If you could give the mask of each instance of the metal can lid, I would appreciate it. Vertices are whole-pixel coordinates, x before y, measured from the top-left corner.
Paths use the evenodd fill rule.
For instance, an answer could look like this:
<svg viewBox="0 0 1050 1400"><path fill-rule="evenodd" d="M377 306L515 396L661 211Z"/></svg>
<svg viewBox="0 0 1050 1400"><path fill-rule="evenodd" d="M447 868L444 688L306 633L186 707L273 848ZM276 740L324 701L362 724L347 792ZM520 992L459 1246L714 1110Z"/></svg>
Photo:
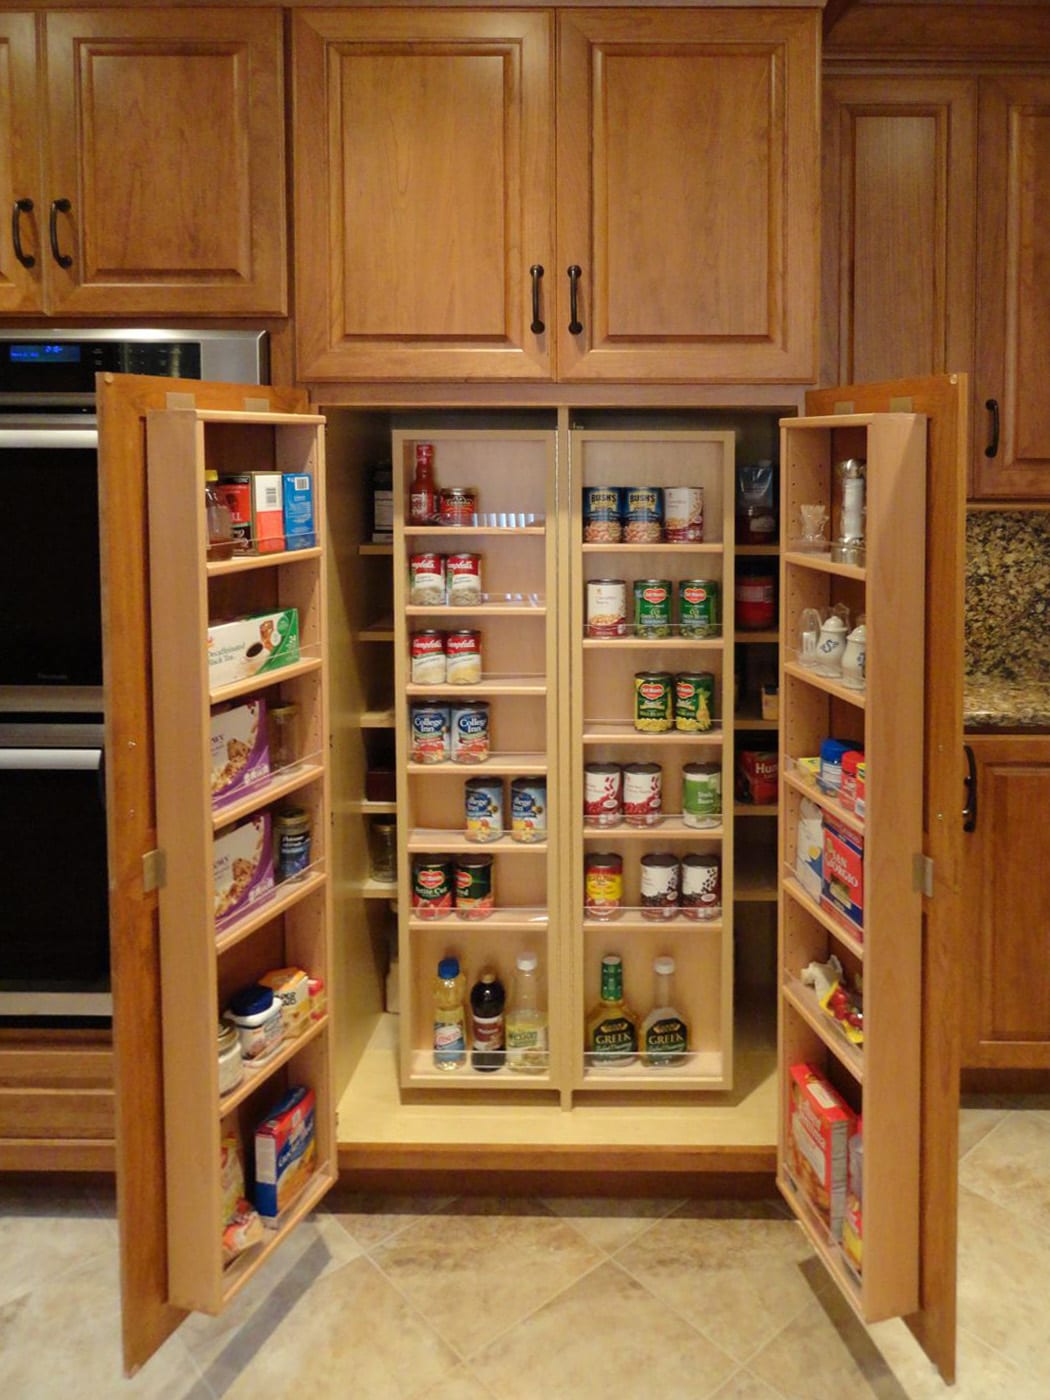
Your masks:
<svg viewBox="0 0 1050 1400"><path fill-rule="evenodd" d="M457 866L461 868L484 868L492 865L494 857L490 854L485 855L479 854L464 854L457 856L456 861Z"/></svg>
<svg viewBox="0 0 1050 1400"><path fill-rule="evenodd" d="M595 853L586 854L586 864L589 869L601 869L618 870L622 869L623 857L617 853L611 852Z"/></svg>
<svg viewBox="0 0 1050 1400"><path fill-rule="evenodd" d="M648 867L665 868L676 867L679 863L678 857L674 853L661 852L645 854L641 859L641 864Z"/></svg>
<svg viewBox="0 0 1050 1400"><path fill-rule="evenodd" d="M662 770L661 765L654 762L637 762L625 764L623 770L625 774L644 775L661 774Z"/></svg>

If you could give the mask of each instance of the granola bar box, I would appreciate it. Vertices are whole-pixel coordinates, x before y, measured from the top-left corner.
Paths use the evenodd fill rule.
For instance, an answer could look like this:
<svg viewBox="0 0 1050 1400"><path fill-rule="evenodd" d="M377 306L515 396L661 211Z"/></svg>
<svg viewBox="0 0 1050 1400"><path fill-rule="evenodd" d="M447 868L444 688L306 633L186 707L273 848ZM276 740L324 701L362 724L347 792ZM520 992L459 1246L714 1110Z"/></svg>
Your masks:
<svg viewBox="0 0 1050 1400"><path fill-rule="evenodd" d="M271 770L266 718L266 701L258 696L240 704L228 706L213 713L211 720L211 791L213 804L217 809L223 807L265 779Z"/></svg>
<svg viewBox="0 0 1050 1400"><path fill-rule="evenodd" d="M300 1192L315 1169L317 1161L317 1148L315 1132L316 1107L314 1090L298 1085L292 1089L255 1131L255 1206L264 1223L270 1226L277 1225L281 1214Z"/></svg>
<svg viewBox="0 0 1050 1400"><path fill-rule="evenodd" d="M790 1067L789 1119L786 1164L791 1178L825 1224L832 1239L840 1241L846 1202L848 1145L856 1126L856 1116L824 1076L811 1065L801 1063Z"/></svg>
<svg viewBox="0 0 1050 1400"><path fill-rule="evenodd" d="M268 812L261 812L218 833L213 843L214 909L217 926L222 926L243 913L269 893L274 885L271 819Z"/></svg>
<svg viewBox="0 0 1050 1400"><path fill-rule="evenodd" d="M213 688L238 681L294 663L300 659L298 611L291 608L278 611L255 614L209 625L207 634L209 685Z"/></svg>

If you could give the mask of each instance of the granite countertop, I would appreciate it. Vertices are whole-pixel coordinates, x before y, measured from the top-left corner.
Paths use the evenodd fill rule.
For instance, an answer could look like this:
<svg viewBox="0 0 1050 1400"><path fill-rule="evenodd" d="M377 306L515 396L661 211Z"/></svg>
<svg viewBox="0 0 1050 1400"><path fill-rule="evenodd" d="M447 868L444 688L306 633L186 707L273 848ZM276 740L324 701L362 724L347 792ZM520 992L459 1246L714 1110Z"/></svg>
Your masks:
<svg viewBox="0 0 1050 1400"><path fill-rule="evenodd" d="M1010 679L988 674L966 675L964 686L964 724L967 729L1021 730L1050 729L1050 680Z"/></svg>

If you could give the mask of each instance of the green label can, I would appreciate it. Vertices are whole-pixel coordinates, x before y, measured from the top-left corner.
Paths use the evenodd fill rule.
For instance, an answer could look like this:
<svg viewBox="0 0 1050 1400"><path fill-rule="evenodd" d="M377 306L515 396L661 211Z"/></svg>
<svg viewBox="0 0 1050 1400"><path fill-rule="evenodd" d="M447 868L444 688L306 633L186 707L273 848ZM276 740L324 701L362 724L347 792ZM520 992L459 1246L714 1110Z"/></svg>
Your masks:
<svg viewBox="0 0 1050 1400"><path fill-rule="evenodd" d="M682 804L684 825L696 828L711 828L721 825L722 809L722 776L720 763L709 762L685 764L682 770L683 797Z"/></svg>
<svg viewBox="0 0 1050 1400"><path fill-rule="evenodd" d="M665 579L640 579L633 582L635 632L638 636L665 637L670 635L671 602L672 590L670 581Z"/></svg>
<svg viewBox="0 0 1050 1400"><path fill-rule="evenodd" d="M678 589L678 600L680 629L682 637L701 638L717 636L720 632L720 585L717 579L685 579L680 581Z"/></svg>
<svg viewBox="0 0 1050 1400"><path fill-rule="evenodd" d="M693 673L679 673L675 678L674 712L676 729L683 732L706 732L712 728L714 716L715 676L708 672Z"/></svg>
<svg viewBox="0 0 1050 1400"><path fill-rule="evenodd" d="M669 672L642 671L635 674L635 703L634 726L637 731L657 733L670 731L673 726L673 681Z"/></svg>

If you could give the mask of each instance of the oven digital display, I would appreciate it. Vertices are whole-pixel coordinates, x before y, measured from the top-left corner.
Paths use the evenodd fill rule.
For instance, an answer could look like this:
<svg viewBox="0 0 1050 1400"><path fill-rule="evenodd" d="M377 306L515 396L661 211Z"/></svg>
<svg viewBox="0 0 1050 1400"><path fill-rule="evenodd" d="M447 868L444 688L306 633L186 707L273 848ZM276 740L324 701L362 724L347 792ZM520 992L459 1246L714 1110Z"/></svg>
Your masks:
<svg viewBox="0 0 1050 1400"><path fill-rule="evenodd" d="M12 362L41 364L52 363L79 363L81 359L82 347L75 343L57 343L35 342L36 343L12 344L9 348L9 357Z"/></svg>

